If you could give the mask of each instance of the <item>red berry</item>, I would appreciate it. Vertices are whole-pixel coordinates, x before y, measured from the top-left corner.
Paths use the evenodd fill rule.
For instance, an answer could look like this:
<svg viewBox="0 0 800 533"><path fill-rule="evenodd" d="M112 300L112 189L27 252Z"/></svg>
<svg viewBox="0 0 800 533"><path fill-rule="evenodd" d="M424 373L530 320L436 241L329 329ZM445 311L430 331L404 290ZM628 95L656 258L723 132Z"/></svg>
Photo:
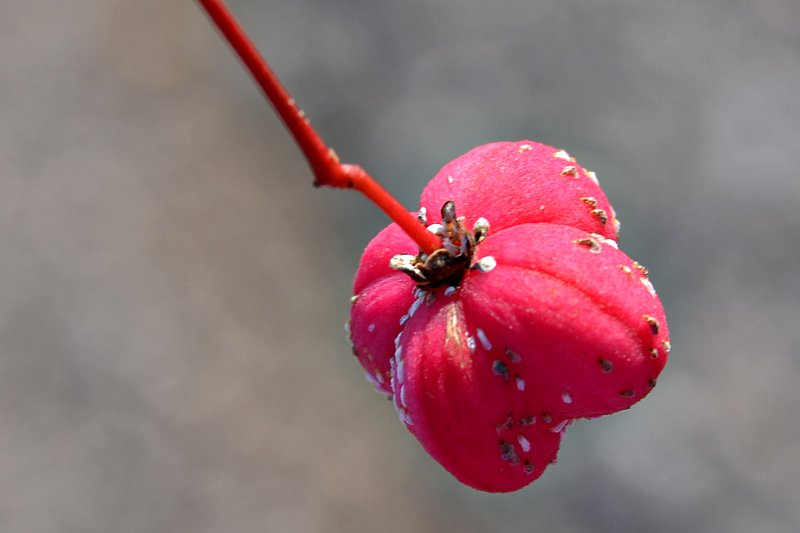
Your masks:
<svg viewBox="0 0 800 533"><path fill-rule="evenodd" d="M595 179L563 151L529 141L483 145L447 164L423 190L421 204L429 215L445 206L443 225L429 228L442 236L448 257L438 262L418 253L417 245L395 224L388 226L367 246L356 275L351 320L351 336L356 356L380 391L392 396L401 419L432 456L461 481L478 489L497 492L513 491L535 480L555 458L561 434L571 419L596 417L630 407L650 391L666 361L669 348L666 316L644 269L617 249L614 213ZM461 253L468 256L467 261L451 259ZM454 218L452 200L461 217Z"/></svg>

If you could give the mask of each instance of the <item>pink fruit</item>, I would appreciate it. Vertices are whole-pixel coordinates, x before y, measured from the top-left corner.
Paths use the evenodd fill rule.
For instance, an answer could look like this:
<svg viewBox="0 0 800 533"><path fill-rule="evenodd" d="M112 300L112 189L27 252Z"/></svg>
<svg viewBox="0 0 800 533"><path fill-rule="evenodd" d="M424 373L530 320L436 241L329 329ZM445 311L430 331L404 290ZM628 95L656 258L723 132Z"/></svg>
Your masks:
<svg viewBox="0 0 800 533"><path fill-rule="evenodd" d="M392 398L400 418L430 454L458 479L477 489L495 492L514 491L537 479L555 459L564 430L574 419L597 417L628 408L650 392L666 362L669 346L666 317L645 269L617 249L618 222L593 173L582 168L564 151L530 141L486 144L448 163L423 190L418 216L409 213L359 166L341 163L335 153L319 137L221 0L198 0L249 69L308 159L317 184L359 190L395 222L380 232L365 249L355 279L349 328L354 353L378 391Z"/></svg>
<svg viewBox="0 0 800 533"><path fill-rule="evenodd" d="M596 417L630 407L650 391L668 356L668 334L665 313L644 269L617 249L613 211L595 179L561 150L529 141L483 145L447 164L423 190L421 204L428 213L453 198L461 216L451 223L451 233L433 225L434 231L468 241L474 224L489 230L480 236L459 274L442 283L415 280L411 259L397 260L398 254L414 257L418 246L395 225L388 226L366 247L356 277L350 327L354 353L380 391L392 396L401 419L435 459L463 482L478 489L499 492L515 490L535 480L555 458L561 433L572 419Z"/></svg>

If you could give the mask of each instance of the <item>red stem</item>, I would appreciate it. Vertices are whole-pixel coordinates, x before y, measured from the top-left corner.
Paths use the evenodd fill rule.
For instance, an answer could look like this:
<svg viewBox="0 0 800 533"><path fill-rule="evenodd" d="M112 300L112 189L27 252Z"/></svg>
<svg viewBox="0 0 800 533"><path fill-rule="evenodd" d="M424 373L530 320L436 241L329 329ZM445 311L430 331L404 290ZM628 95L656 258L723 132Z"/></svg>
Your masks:
<svg viewBox="0 0 800 533"><path fill-rule="evenodd" d="M429 254L441 247L438 238L431 233L409 212L359 166L341 163L335 152L327 146L310 124L308 120L282 85L222 0L198 0L242 60L296 141L310 165L315 178L314 185L357 189L381 209L411 237L425 253Z"/></svg>

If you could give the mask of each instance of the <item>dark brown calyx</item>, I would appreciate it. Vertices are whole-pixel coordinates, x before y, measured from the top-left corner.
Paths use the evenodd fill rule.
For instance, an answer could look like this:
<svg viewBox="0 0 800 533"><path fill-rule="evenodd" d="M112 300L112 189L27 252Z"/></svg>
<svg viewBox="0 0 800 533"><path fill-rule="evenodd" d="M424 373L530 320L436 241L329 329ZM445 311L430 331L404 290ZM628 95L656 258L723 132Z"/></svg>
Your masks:
<svg viewBox="0 0 800 533"><path fill-rule="evenodd" d="M458 286L471 265L476 246L485 238L489 230L489 223L483 218L477 220L472 230L465 229L464 217L456 217L454 201L447 201L441 209L442 223L428 226L428 230L441 238L442 247L430 254L421 252L417 255L403 254L394 256L390 262L390 266L407 274L422 288L433 288L445 286ZM419 220L423 221L426 217L423 213Z"/></svg>

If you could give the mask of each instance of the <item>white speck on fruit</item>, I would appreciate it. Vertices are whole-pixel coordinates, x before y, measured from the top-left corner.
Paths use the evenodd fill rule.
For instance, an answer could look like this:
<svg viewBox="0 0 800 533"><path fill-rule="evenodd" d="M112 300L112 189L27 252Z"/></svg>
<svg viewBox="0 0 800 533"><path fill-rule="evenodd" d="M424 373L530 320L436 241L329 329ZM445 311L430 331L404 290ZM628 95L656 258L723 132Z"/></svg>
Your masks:
<svg viewBox="0 0 800 533"><path fill-rule="evenodd" d="M664 350L667 354L669 354L671 349L671 345L669 341L667 340L663 340L662 343Z"/></svg>
<svg viewBox="0 0 800 533"><path fill-rule="evenodd" d="M476 348L476 345L475 338L471 336L467 336L466 339L467 346L470 352L470 353L474 353Z"/></svg>
<svg viewBox="0 0 800 533"><path fill-rule="evenodd" d="M484 235L489 232L490 226L489 221L483 217L479 217L475 222L473 226L473 233L480 234Z"/></svg>
<svg viewBox="0 0 800 533"><path fill-rule="evenodd" d="M417 216L419 221L423 224L427 225L427 210L425 206L421 207L420 208Z"/></svg>
<svg viewBox="0 0 800 533"><path fill-rule="evenodd" d="M396 362L395 369L396 383L401 385L404 381L405 376L404 373L404 361L402 357L402 353L400 352L396 354L395 358Z"/></svg>
<svg viewBox="0 0 800 533"><path fill-rule="evenodd" d="M572 161L572 159L569 153L564 150L559 150L553 154L555 158L563 159L564 160L568 161Z"/></svg>
<svg viewBox="0 0 800 533"><path fill-rule="evenodd" d="M627 275L632 276L632 272L631 268L625 265L620 265L620 269L627 274Z"/></svg>
<svg viewBox="0 0 800 533"><path fill-rule="evenodd" d="M560 422L551 428L551 432L555 433L559 433L563 431L569 423L570 421L567 419Z"/></svg>
<svg viewBox="0 0 800 533"><path fill-rule="evenodd" d="M415 256L407 254L399 254L394 256L390 259L389 264L390 268L397 270L401 270L405 271L414 269L414 264Z"/></svg>
<svg viewBox="0 0 800 533"><path fill-rule="evenodd" d="M588 170L584 169L584 171L589 178L596 184L599 185L599 181L595 172Z"/></svg>
<svg viewBox="0 0 800 533"><path fill-rule="evenodd" d="M380 390L381 388L381 384L378 378L380 376L380 372L374 375L370 372L369 371L365 371L365 377L373 386L375 388Z"/></svg>
<svg viewBox="0 0 800 533"><path fill-rule="evenodd" d="M521 435L517 435L517 440L523 452L529 452L531 449L531 445L529 441L524 436L520 434Z"/></svg>
<svg viewBox="0 0 800 533"><path fill-rule="evenodd" d="M578 168L572 165L569 165L564 167L560 173L561 176L569 176L575 178L579 177L578 176Z"/></svg>
<svg viewBox="0 0 800 533"><path fill-rule="evenodd" d="M396 411L401 421L407 426L413 426L413 421L410 415L407 410L403 406L399 404L395 395L394 403Z"/></svg>
<svg viewBox="0 0 800 533"><path fill-rule="evenodd" d="M656 295L656 292L654 287L652 283L648 278L643 277L639 280L653 297L657 296Z"/></svg>
<svg viewBox="0 0 800 533"><path fill-rule="evenodd" d="M571 404L573 401L571 396L568 391L564 391L561 396L562 402L565 404Z"/></svg>
<svg viewBox="0 0 800 533"><path fill-rule="evenodd" d="M377 372L375 375L375 377L378 383L383 384L385 381L383 374L381 372Z"/></svg>
<svg viewBox="0 0 800 533"><path fill-rule="evenodd" d="M356 295L351 296L350 301L351 305L353 305L360 299L360 295L356 294Z"/></svg>
<svg viewBox="0 0 800 533"><path fill-rule="evenodd" d="M400 326L404 326L407 322L409 320L409 316L407 314L405 315L404 315L400 318L399 323Z"/></svg>
<svg viewBox="0 0 800 533"><path fill-rule="evenodd" d="M517 363L521 362L521 356L516 352L507 347L506 347L504 351L505 354L509 359L512 363Z"/></svg>
<svg viewBox="0 0 800 533"><path fill-rule="evenodd" d="M525 380L521 377L520 376L516 376L515 378L515 382L517 390L521 392L525 390L526 385Z"/></svg>
<svg viewBox="0 0 800 533"><path fill-rule="evenodd" d="M368 328L368 332L371 333L375 331L375 324L373 323L374 324L369 324Z"/></svg>
<svg viewBox="0 0 800 533"><path fill-rule="evenodd" d="M518 149L518 153L523 153L527 151L531 151L533 148L531 145L527 144L521 144Z"/></svg>
<svg viewBox="0 0 800 533"><path fill-rule="evenodd" d="M395 337L394 341L394 345L396 349L397 348L400 346L401 342L402 331Z"/></svg>
<svg viewBox="0 0 800 533"><path fill-rule="evenodd" d="M448 286L444 291L444 295L446 296L450 296L457 292L457 287L453 286Z"/></svg>
<svg viewBox="0 0 800 533"><path fill-rule="evenodd" d="M454 179L452 175L448 175L447 180L449 184L452 184L454 181Z"/></svg>
<svg viewBox="0 0 800 533"><path fill-rule="evenodd" d="M492 348L492 344L488 338L483 330L479 328L477 328L476 334L481 345L485 350L490 351Z"/></svg>
<svg viewBox="0 0 800 533"><path fill-rule="evenodd" d="M344 324L344 330L348 336L348 338L351 334L351 321L349 318Z"/></svg>
<svg viewBox="0 0 800 533"><path fill-rule="evenodd" d="M546 412L545 412L541 414L542 418L542 421L546 424L550 424L552 421L552 416L550 413Z"/></svg>
<svg viewBox="0 0 800 533"><path fill-rule="evenodd" d="M403 407L407 407L406 398L406 388L403 384L400 388L400 398L401 404Z"/></svg>
<svg viewBox="0 0 800 533"><path fill-rule="evenodd" d="M619 249L618 243L612 239L605 238L605 237L599 234L591 234L594 239L603 244L610 246L615 249Z"/></svg>
<svg viewBox="0 0 800 533"><path fill-rule="evenodd" d="M477 267L481 272L486 273L491 272L497 265L496 259L492 256L486 256L482 258L477 262Z"/></svg>
<svg viewBox="0 0 800 533"><path fill-rule="evenodd" d="M651 359L655 360L659 357L658 350L655 348L649 348L649 352Z"/></svg>

